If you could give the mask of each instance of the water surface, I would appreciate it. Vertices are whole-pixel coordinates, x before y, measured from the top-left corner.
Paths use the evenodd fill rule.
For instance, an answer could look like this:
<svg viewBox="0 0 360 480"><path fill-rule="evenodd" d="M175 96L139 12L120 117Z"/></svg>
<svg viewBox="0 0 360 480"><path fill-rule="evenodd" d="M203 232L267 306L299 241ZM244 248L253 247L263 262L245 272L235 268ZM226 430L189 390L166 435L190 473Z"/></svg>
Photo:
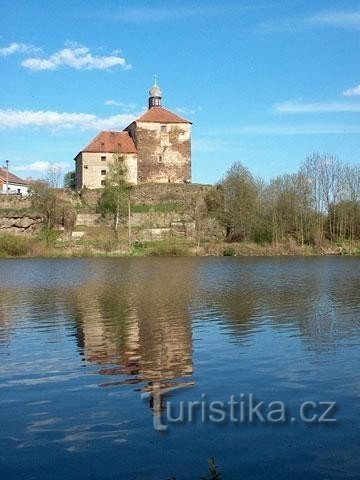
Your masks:
<svg viewBox="0 0 360 480"><path fill-rule="evenodd" d="M360 479L359 441L360 345L360 258L137 258L117 259L0 260L0 479L130 479L163 480L176 475L177 480L198 478L206 473L208 456L214 455L225 479ZM283 401L291 412L297 412L302 401L337 401L337 422L329 424L306 424L299 422L271 425L258 422L235 424L228 421L218 424L196 418L193 423L171 424L165 433L154 430L153 419L163 414L162 405L153 400L158 395L177 406L182 402L205 400L229 401L230 395L251 394L264 402Z"/></svg>

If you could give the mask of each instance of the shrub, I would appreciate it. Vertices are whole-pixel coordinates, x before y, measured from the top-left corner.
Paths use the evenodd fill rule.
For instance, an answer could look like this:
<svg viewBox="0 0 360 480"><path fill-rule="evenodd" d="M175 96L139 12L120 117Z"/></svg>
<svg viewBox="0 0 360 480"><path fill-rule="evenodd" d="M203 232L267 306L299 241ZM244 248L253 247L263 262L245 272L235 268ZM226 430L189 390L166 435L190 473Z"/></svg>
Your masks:
<svg viewBox="0 0 360 480"><path fill-rule="evenodd" d="M189 249L187 245L180 244L176 243L159 243L153 246L148 252L147 254L151 256L189 256Z"/></svg>
<svg viewBox="0 0 360 480"><path fill-rule="evenodd" d="M31 250L32 240L28 238L15 235L8 234L0 235L0 256L5 257L9 256L14 257L24 256L28 254Z"/></svg>
<svg viewBox="0 0 360 480"><path fill-rule="evenodd" d="M235 256L236 253L234 248L232 247L225 247L223 251L223 256Z"/></svg>

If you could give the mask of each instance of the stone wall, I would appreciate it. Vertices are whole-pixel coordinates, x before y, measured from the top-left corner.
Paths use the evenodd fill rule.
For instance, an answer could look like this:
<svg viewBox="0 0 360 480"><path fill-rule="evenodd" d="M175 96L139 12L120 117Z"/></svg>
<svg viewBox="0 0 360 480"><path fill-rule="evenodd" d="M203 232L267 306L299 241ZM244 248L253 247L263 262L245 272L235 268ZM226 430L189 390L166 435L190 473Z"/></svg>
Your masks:
<svg viewBox="0 0 360 480"><path fill-rule="evenodd" d="M183 123L168 123L163 125L159 123L147 122L137 122L135 129L132 125L130 133L132 135L138 151L138 183L182 183L191 181L191 124Z"/></svg>
<svg viewBox="0 0 360 480"><path fill-rule="evenodd" d="M205 195L212 187L211 185L193 184L174 184L164 183L162 184L148 183L134 186L131 195L133 204L139 205L144 204L149 205L153 205L165 202L178 202L186 204L191 202L192 199L200 195ZM84 189L80 194L83 201L84 202L90 205L96 205L98 202L101 195L101 191Z"/></svg>
<svg viewBox="0 0 360 480"><path fill-rule="evenodd" d="M37 216L23 215L19 216L13 215L11 216L0 216L0 233L23 234L27 234L31 235L35 234L39 232L42 226L42 219Z"/></svg>

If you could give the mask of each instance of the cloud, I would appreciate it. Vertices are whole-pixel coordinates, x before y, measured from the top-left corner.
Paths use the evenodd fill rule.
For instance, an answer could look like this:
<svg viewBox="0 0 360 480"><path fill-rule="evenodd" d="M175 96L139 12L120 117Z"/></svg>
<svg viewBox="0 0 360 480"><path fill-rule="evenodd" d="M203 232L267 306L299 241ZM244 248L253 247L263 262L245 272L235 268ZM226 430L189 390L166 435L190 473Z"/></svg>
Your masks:
<svg viewBox="0 0 360 480"><path fill-rule="evenodd" d="M34 46L22 43L18 43L12 42L9 46L0 48L0 56L6 57L15 54L27 54L31 53L40 52L42 51L42 49Z"/></svg>
<svg viewBox="0 0 360 480"><path fill-rule="evenodd" d="M343 95L346 96L360 96L360 84L356 86L348 89L343 92Z"/></svg>
<svg viewBox="0 0 360 480"><path fill-rule="evenodd" d="M107 106L114 106L123 108L123 109L132 111L136 109L137 107L138 106L134 103L129 103L118 101L111 99L107 100L103 103Z"/></svg>
<svg viewBox="0 0 360 480"><path fill-rule="evenodd" d="M52 70L56 70L63 67L67 67L79 70L106 70L118 66L122 67L125 70L132 69L131 65L127 63L125 59L116 53L108 56L97 56L92 54L89 48L76 44L72 44L67 47L53 54L47 58L38 57L34 57L26 59L21 62L22 66L31 70L37 71Z"/></svg>
<svg viewBox="0 0 360 480"><path fill-rule="evenodd" d="M223 153L233 151L233 149L229 143L221 139L204 138L200 138L193 141L192 149L196 152L204 152L208 153L215 152L221 152Z"/></svg>
<svg viewBox="0 0 360 480"><path fill-rule="evenodd" d="M178 106L175 110L179 113L185 115L192 115L196 114L196 112L200 110L199 107L195 108L179 107Z"/></svg>
<svg viewBox="0 0 360 480"><path fill-rule="evenodd" d="M311 29L322 27L330 27L360 29L360 11L323 11L321 12L317 12L309 16L293 16L282 18L279 20L271 20L260 23L257 30L261 33L267 34L283 32L288 33L297 33L307 31Z"/></svg>
<svg viewBox="0 0 360 480"><path fill-rule="evenodd" d="M131 114L119 114L103 118L97 117L96 115L85 113L71 113L51 111L15 110L0 110L0 128L19 128L24 127L47 128L54 130L65 129L72 129L77 128L83 130L109 130L113 129L118 130L123 128L134 120L135 116Z"/></svg>
<svg viewBox="0 0 360 480"><path fill-rule="evenodd" d="M290 135L328 135L351 134L360 134L360 125L336 124L315 124L293 125L269 124L256 124L254 125L245 125L229 128L222 130L220 129L206 132L208 136L226 136L249 135Z"/></svg>
<svg viewBox="0 0 360 480"><path fill-rule="evenodd" d="M71 166L67 163L63 162L51 163L47 161L37 161L27 165L17 166L12 167L13 170L18 171L41 172L39 173L45 172L51 168L62 170L68 169Z"/></svg>
<svg viewBox="0 0 360 480"><path fill-rule="evenodd" d="M308 23L312 24L332 26L336 27L349 28L360 28L360 11L336 11L322 12L315 14L307 19Z"/></svg>
<svg viewBox="0 0 360 480"><path fill-rule="evenodd" d="M153 7L123 7L116 13L111 15L113 19L134 23L158 22L176 20L183 18L200 17L212 15L213 16L239 11L241 9L236 5L195 5L180 7L171 6L167 7L151 6Z"/></svg>
<svg viewBox="0 0 360 480"><path fill-rule="evenodd" d="M285 101L287 102L279 103L274 105L276 112L283 114L301 114L324 113L329 113L352 112L360 112L360 103L329 102L307 103L300 103L289 101Z"/></svg>

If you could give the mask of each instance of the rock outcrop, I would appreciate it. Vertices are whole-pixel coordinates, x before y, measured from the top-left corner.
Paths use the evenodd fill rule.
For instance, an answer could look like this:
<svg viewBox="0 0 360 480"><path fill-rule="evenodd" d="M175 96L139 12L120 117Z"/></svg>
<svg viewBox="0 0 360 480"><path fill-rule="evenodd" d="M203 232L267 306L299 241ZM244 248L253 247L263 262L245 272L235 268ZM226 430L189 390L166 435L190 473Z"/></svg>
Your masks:
<svg viewBox="0 0 360 480"><path fill-rule="evenodd" d="M34 216L26 214L26 215L17 216L15 215L0 217L0 233L23 234L35 234L40 230L42 225L42 221L41 217L34 215Z"/></svg>

